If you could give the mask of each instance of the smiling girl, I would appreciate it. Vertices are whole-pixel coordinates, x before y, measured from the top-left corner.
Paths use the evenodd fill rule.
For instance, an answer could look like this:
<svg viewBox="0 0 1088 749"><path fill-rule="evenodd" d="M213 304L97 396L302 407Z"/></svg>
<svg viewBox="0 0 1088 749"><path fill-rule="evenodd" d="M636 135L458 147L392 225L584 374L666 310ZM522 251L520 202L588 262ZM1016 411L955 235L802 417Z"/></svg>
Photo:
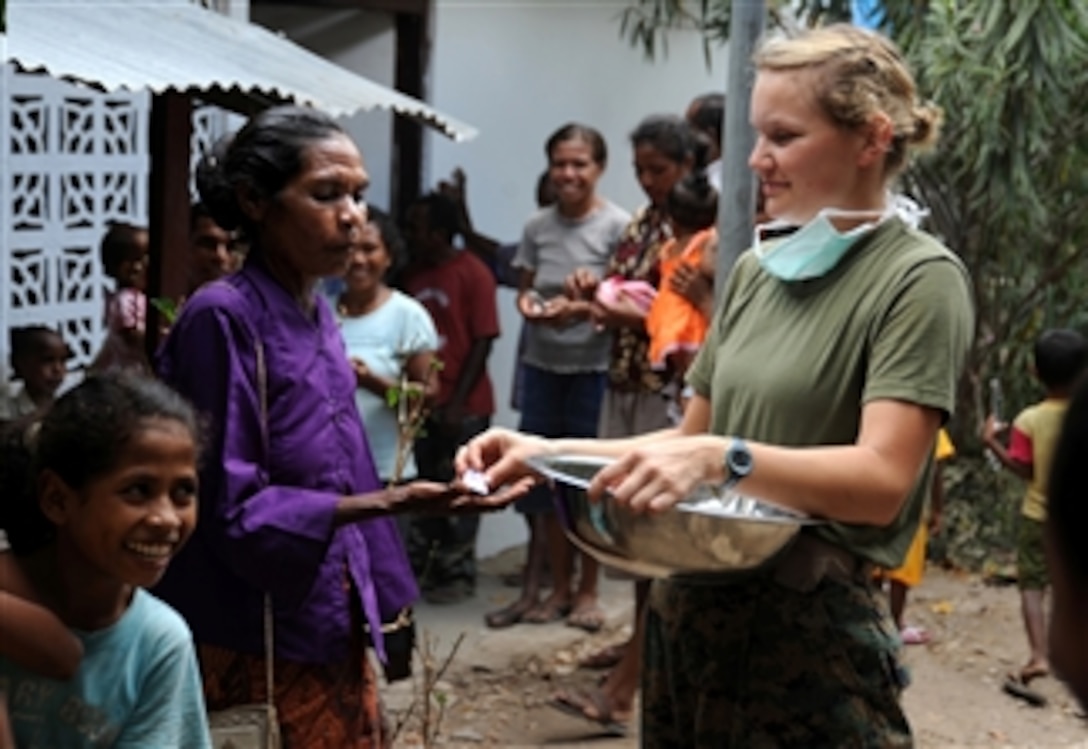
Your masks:
<svg viewBox="0 0 1088 749"><path fill-rule="evenodd" d="M58 617L82 643L84 657L73 677L64 683L42 676L0 656L0 691L7 692L16 747L210 747L192 635L180 615L142 589L155 584L192 531L196 521L198 435L195 418L189 406L161 383L126 375L91 377L59 399L24 446L5 454L5 518L12 551L0 553L0 591L44 607ZM27 471L11 470L16 465L31 466Z"/></svg>

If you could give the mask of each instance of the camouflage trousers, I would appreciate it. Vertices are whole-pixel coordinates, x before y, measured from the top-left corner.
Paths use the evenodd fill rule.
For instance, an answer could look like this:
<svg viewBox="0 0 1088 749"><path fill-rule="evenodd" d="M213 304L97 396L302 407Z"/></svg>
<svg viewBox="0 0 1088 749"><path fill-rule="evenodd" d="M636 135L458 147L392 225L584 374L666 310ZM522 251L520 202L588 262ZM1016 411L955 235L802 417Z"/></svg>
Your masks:
<svg viewBox="0 0 1088 749"><path fill-rule="evenodd" d="M753 749L788 747L869 748L912 747L911 731L898 700L908 678L898 658L899 641L884 604L867 580L825 578L807 593L787 588L767 573L757 573L726 584L686 581L655 581L649 602L643 679L642 746L652 749Z"/></svg>

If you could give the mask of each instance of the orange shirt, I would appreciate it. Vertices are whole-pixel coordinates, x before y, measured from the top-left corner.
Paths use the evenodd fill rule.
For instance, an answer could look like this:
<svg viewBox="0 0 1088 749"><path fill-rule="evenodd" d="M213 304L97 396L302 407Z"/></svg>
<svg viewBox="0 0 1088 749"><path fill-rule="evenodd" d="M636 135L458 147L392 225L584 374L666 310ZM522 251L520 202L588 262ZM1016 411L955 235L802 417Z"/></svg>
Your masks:
<svg viewBox="0 0 1088 749"><path fill-rule="evenodd" d="M645 320L645 327L650 340L649 359L653 369L665 369L668 355L678 351L697 351L702 344L708 330L708 321L702 312L681 295L670 288L670 281L680 264L701 266L706 245L712 240L715 233L713 227L694 234L680 253L676 251L676 239L670 239L662 246L660 257L660 269L661 279L657 295Z"/></svg>

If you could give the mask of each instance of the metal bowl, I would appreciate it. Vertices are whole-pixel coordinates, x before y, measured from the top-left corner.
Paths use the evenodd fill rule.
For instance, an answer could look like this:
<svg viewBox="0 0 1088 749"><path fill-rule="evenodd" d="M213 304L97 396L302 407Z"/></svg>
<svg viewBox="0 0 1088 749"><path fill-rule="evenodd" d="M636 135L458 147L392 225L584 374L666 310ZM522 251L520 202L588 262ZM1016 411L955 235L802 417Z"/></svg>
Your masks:
<svg viewBox="0 0 1088 749"><path fill-rule="evenodd" d="M819 522L796 512L731 492L724 494L716 487L702 487L691 496L666 512L652 515L632 513L606 496L599 502L589 502L586 490L594 475L611 461L607 459L572 455L532 457L527 462L534 470L562 485L563 490L555 493L559 514L571 542L603 563L638 576L665 577L676 575L736 572L755 568L772 558L790 543L802 527Z"/></svg>

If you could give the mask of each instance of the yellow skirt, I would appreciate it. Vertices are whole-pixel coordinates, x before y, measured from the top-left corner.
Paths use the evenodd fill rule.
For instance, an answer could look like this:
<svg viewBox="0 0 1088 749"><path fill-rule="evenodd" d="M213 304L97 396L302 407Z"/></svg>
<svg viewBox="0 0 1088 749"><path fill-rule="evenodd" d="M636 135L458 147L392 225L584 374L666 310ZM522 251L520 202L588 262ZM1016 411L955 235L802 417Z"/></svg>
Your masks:
<svg viewBox="0 0 1088 749"><path fill-rule="evenodd" d="M921 582L925 565L926 551L928 536L926 524L923 520L919 527L908 550L903 563L899 568L893 570L880 572L877 576L890 580L896 581L908 587L915 587Z"/></svg>

